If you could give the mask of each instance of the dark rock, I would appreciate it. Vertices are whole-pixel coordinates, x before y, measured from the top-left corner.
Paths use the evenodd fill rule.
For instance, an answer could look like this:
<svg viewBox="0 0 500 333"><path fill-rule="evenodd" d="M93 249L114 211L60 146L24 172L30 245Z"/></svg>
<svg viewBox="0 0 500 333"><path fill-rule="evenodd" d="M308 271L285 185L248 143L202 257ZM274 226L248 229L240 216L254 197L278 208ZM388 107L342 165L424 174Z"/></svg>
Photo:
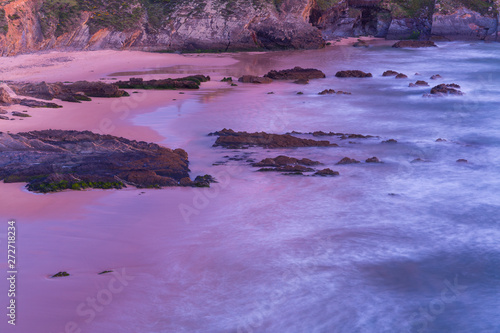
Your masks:
<svg viewBox="0 0 500 333"><path fill-rule="evenodd" d="M275 158L267 158L257 163L255 163L251 166L258 167L272 167L290 165L301 165L310 166L319 165L321 162L311 160L306 158L300 159L289 157L282 155Z"/></svg>
<svg viewBox="0 0 500 333"><path fill-rule="evenodd" d="M210 77L202 75L194 75L192 76L185 77L174 79L169 79L151 80L145 81L141 78L130 78L129 81L118 81L115 83L119 88L124 89L154 89L158 90L177 89L199 89L200 83L210 81ZM91 96L87 92L86 95ZM100 97L99 95L94 97Z"/></svg>
<svg viewBox="0 0 500 333"><path fill-rule="evenodd" d="M392 70L388 70L384 72L383 75L384 77L389 76L395 76L399 74L398 72Z"/></svg>
<svg viewBox="0 0 500 333"><path fill-rule="evenodd" d="M111 270L107 270L103 271L97 274L100 275L111 273L114 271Z"/></svg>
<svg viewBox="0 0 500 333"><path fill-rule="evenodd" d="M309 84L309 79L299 79L295 81L292 83L299 84L303 84L301 85Z"/></svg>
<svg viewBox="0 0 500 333"><path fill-rule="evenodd" d="M66 272L59 272L51 276L51 278L64 277L70 276L70 274Z"/></svg>
<svg viewBox="0 0 500 333"><path fill-rule="evenodd" d="M23 99L19 102L20 105L35 108L62 108L62 106L55 103L38 101L37 100Z"/></svg>
<svg viewBox="0 0 500 333"><path fill-rule="evenodd" d="M8 111L1 109L0 110L0 114L7 114L8 112Z"/></svg>
<svg viewBox="0 0 500 333"><path fill-rule="evenodd" d="M300 67L296 67L292 69L279 70L279 71L273 70L263 76L275 80L305 80L321 78L325 78L327 76L323 72L317 69L307 68L305 69Z"/></svg>
<svg viewBox="0 0 500 333"><path fill-rule="evenodd" d="M388 140L382 141L382 143L387 144L394 144L398 142L398 141L394 139L390 139Z"/></svg>
<svg viewBox="0 0 500 333"><path fill-rule="evenodd" d="M217 183L217 181L210 175L205 175L203 176L197 176L194 181L193 184L195 187L210 187L210 184L213 183Z"/></svg>
<svg viewBox="0 0 500 333"><path fill-rule="evenodd" d="M372 157L370 158L369 158L364 162L369 163L381 163L381 161L376 157Z"/></svg>
<svg viewBox="0 0 500 333"><path fill-rule="evenodd" d="M2 87L0 87L0 105L9 106L13 104L15 104L9 93L8 94L7 90Z"/></svg>
<svg viewBox="0 0 500 333"><path fill-rule="evenodd" d="M297 92L297 95L303 95L305 93L301 92Z"/></svg>
<svg viewBox="0 0 500 333"><path fill-rule="evenodd" d="M232 77L225 77L220 81L223 82L233 82L233 81Z"/></svg>
<svg viewBox="0 0 500 333"><path fill-rule="evenodd" d="M29 114L21 112L15 111L13 111L12 114L12 116L20 117L24 118L31 117Z"/></svg>
<svg viewBox="0 0 500 333"><path fill-rule="evenodd" d="M447 142L447 140L445 139L440 138L436 139L436 142Z"/></svg>
<svg viewBox="0 0 500 333"><path fill-rule="evenodd" d="M345 71L338 71L335 76L341 78L363 78L372 77L372 74L370 73L366 73L362 71L358 70L347 70Z"/></svg>
<svg viewBox="0 0 500 333"><path fill-rule="evenodd" d="M67 189L102 188L121 188L128 184L138 187L149 187L178 186L181 179L189 176L187 153L180 149L173 150L151 143L133 141L109 135L99 135L88 131L80 132L76 131L47 130L14 134L0 133L0 180L7 182L27 182L29 191L48 192Z"/></svg>
<svg viewBox="0 0 500 333"><path fill-rule="evenodd" d="M441 84L432 88L430 94L432 95L441 96L452 95L456 95L460 96L465 94L463 92L459 90L460 86L456 84Z"/></svg>
<svg viewBox="0 0 500 333"><path fill-rule="evenodd" d="M395 43L392 47L397 48L413 48L432 47L437 47L437 46L434 42L430 41L420 40L407 40L403 41L399 41Z"/></svg>
<svg viewBox="0 0 500 333"><path fill-rule="evenodd" d="M425 81L419 80L414 83L410 83L409 87L425 86L429 86L429 84Z"/></svg>
<svg viewBox="0 0 500 333"><path fill-rule="evenodd" d="M0 120L8 120L10 119L6 116L0 115Z"/></svg>
<svg viewBox="0 0 500 333"><path fill-rule="evenodd" d="M400 74L397 74L395 78L398 79L404 79L408 78L408 76L402 73L398 73Z"/></svg>
<svg viewBox="0 0 500 333"><path fill-rule="evenodd" d="M340 160L340 161L335 164L339 165L354 164L360 163L361 162L354 159L352 159L348 157L344 157L344 158Z"/></svg>
<svg viewBox="0 0 500 333"><path fill-rule="evenodd" d="M433 80L442 79L442 76L438 74L434 74L436 75L433 75L429 78Z"/></svg>
<svg viewBox="0 0 500 333"><path fill-rule="evenodd" d="M351 95L351 93L349 92L340 91L336 91L332 89L326 89L317 94L320 94L318 95L334 94L338 94Z"/></svg>
<svg viewBox="0 0 500 333"><path fill-rule="evenodd" d="M272 79L265 77L261 77L249 75L244 75L238 79L239 82L246 83L254 83L258 84L267 83L272 83L273 81Z"/></svg>
<svg viewBox="0 0 500 333"><path fill-rule="evenodd" d="M455 162L460 163L468 163L468 160L464 159L459 159Z"/></svg>
<svg viewBox="0 0 500 333"><path fill-rule="evenodd" d="M324 176L322 177L329 176L336 176L340 175L339 172L331 170L332 169L327 168L326 169L320 170L315 173L314 176Z"/></svg>
<svg viewBox="0 0 500 333"><path fill-rule="evenodd" d="M332 144L328 141L317 141L309 139L301 139L288 134L270 134L263 132L252 133L242 132L236 132L230 129L224 129L221 131L209 134L219 136L213 146L215 147L219 146L230 149L237 149L252 146L258 146L266 148L306 147L333 147L339 145Z"/></svg>
<svg viewBox="0 0 500 333"><path fill-rule="evenodd" d="M102 82L97 82L80 81L70 84L64 84L60 82L52 83L40 82L42 83L23 82L9 83L8 86L18 95L31 97L46 100L51 100L55 98L66 101L73 102L79 102L83 100L87 101L92 97L117 97L128 96L128 93L122 90L115 84L109 84ZM49 106L41 106L45 108Z"/></svg>

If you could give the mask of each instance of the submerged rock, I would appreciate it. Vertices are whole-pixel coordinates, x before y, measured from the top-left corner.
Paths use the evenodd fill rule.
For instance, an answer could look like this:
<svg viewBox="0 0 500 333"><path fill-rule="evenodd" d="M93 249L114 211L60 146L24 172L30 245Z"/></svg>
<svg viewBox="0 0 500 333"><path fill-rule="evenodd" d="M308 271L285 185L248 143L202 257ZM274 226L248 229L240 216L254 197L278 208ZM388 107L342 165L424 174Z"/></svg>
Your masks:
<svg viewBox="0 0 500 333"><path fill-rule="evenodd" d="M313 79L324 78L327 76L323 72L317 69L309 68L305 69L297 66L292 69L287 69L279 71L273 70L263 76L275 80L308 80Z"/></svg>
<svg viewBox="0 0 500 333"><path fill-rule="evenodd" d="M468 163L468 160L464 159L459 159L455 162L460 163Z"/></svg>
<svg viewBox="0 0 500 333"><path fill-rule="evenodd" d="M127 185L139 187L149 187L178 186L181 179L189 176L187 153L181 149L172 150L153 143L139 142L109 135L101 135L86 131L43 130L14 134L0 133L0 180L7 182L27 182L29 191L48 192L70 189L78 190L88 188L121 188Z"/></svg>
<svg viewBox="0 0 500 333"><path fill-rule="evenodd" d="M230 129L222 129L224 130L209 134L212 135L219 136L213 146L215 147L219 146L230 149L238 149L253 146L258 146L268 148L304 147L334 147L339 145L330 143L329 141L318 141L310 139L304 139L298 138L289 134L270 134L263 132L250 133L246 132L236 132Z"/></svg>
<svg viewBox="0 0 500 333"><path fill-rule="evenodd" d="M399 41L395 43L392 47L397 48L413 48L432 47L437 47L437 46L433 41L417 40L405 40L403 41Z"/></svg>
<svg viewBox="0 0 500 333"><path fill-rule="evenodd" d="M387 140L381 142L384 144L396 144L398 141L394 139L391 139Z"/></svg>
<svg viewBox="0 0 500 333"><path fill-rule="evenodd" d="M397 74L395 78L398 79L404 79L408 78L408 76L402 73L398 73L400 74Z"/></svg>
<svg viewBox="0 0 500 333"><path fill-rule="evenodd" d="M363 78L372 77L372 74L370 73L366 73L362 71L358 70L346 70L344 71L338 71L335 76L341 78Z"/></svg>
<svg viewBox="0 0 500 333"><path fill-rule="evenodd" d="M429 78L433 80L441 79L442 77L441 75L437 74L433 75Z"/></svg>

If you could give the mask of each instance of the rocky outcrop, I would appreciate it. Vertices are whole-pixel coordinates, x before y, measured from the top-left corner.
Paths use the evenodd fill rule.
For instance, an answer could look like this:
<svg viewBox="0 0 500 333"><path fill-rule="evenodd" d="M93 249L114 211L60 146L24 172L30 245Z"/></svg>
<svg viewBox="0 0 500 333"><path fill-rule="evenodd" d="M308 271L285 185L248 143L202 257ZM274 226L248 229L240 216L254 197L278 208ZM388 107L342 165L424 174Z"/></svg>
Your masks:
<svg viewBox="0 0 500 333"><path fill-rule="evenodd" d="M433 17L431 30L433 38L449 40L477 40L494 39L498 30L498 23L496 10L493 3L477 1L471 1L471 3L475 2L478 6L470 6L473 8L467 8L464 6L450 6L449 4L437 5L437 9ZM462 4L467 6L467 3Z"/></svg>
<svg viewBox="0 0 500 333"><path fill-rule="evenodd" d="M335 76L341 78L367 78L372 77L372 74L370 73L366 73L362 71L358 70L346 70L344 71L338 71Z"/></svg>
<svg viewBox="0 0 500 333"><path fill-rule="evenodd" d="M213 146L218 148L218 146L230 149L236 149L255 146L267 148L281 148L304 147L334 147L339 145L333 144L326 140L318 141L310 139L304 139L293 136L289 134L270 134L263 132L252 133L244 132L236 132L230 129L224 129L220 131L208 134L213 135L218 137Z"/></svg>
<svg viewBox="0 0 500 333"><path fill-rule="evenodd" d="M181 149L174 150L151 143L139 142L109 135L100 135L87 131L82 132L57 130L43 130L14 134L0 133L0 180L7 182L27 182L29 191L48 192L70 189L77 190L87 188L120 188L126 185L130 185L138 187L150 187L179 186L181 178L189 178L189 174L187 153Z"/></svg>
<svg viewBox="0 0 500 333"><path fill-rule="evenodd" d="M119 88L124 89L155 89L159 90L168 89L199 89L201 83L210 81L210 77L202 75L195 75L181 78L173 79L167 78L169 79L149 80L144 81L142 78L131 78L127 81L118 81L114 84Z"/></svg>
<svg viewBox="0 0 500 333"><path fill-rule="evenodd" d="M59 99L63 101L75 102L86 101L91 101L90 97L117 97L128 96L127 92L120 90L116 84L110 84L98 82L79 81L71 84L64 84L60 82L54 83L50 83L42 82L38 83L28 82L14 82L8 83L8 86L18 95L31 97L46 100ZM57 107L46 103L46 106L34 106L37 107Z"/></svg>
<svg viewBox="0 0 500 333"><path fill-rule="evenodd" d="M280 71L272 70L263 76L275 80L308 80L313 79L324 78L327 76L323 72L317 69L309 68L305 69L297 66L292 69L278 70Z"/></svg>

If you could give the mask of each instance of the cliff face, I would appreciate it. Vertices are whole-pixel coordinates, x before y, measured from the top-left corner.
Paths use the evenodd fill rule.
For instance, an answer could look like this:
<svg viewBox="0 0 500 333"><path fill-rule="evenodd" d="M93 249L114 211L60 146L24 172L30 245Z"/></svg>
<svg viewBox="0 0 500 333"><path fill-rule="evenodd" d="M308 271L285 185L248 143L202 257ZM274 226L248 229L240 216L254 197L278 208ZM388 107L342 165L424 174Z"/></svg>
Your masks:
<svg viewBox="0 0 500 333"><path fill-rule="evenodd" d="M55 48L66 48L90 50L105 48L133 48L157 50L216 50L221 51L292 48L318 48L324 46L324 41L319 30L310 24L307 8L310 1L292 0L285 0L274 3L264 0L214 0L198 1L126 0L91 1L75 0L14 0L2 6L0 10L0 49L3 55L8 55Z"/></svg>
<svg viewBox="0 0 500 333"><path fill-rule="evenodd" d="M93 50L105 48L155 50L203 50L224 51L270 49L302 49L323 47L325 39L348 36L371 35L393 39L409 38L424 39L434 36L450 39L485 39L495 37L498 25L497 13L498 4L489 0L199 0L195 1L179 0L12 0L3 2L0 6L0 51L3 56L49 49L62 49Z"/></svg>
<svg viewBox="0 0 500 333"><path fill-rule="evenodd" d="M320 29L326 38L370 35L392 39L462 39L495 39L498 28L498 10L500 1L486 0L346 0L339 1L327 9L314 12L311 16L313 24Z"/></svg>

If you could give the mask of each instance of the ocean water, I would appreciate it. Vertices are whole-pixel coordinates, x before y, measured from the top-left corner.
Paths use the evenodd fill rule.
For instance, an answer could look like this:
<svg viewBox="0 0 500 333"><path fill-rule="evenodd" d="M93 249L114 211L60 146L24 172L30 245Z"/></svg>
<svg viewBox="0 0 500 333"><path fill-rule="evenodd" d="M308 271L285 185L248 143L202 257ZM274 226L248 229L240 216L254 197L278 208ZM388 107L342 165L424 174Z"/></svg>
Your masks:
<svg viewBox="0 0 500 333"><path fill-rule="evenodd" d="M212 78L245 74L264 75L268 70L301 66L322 69L328 76L303 86L287 82L275 82L269 85L214 84L195 93L191 99L180 101L134 119L135 124L149 126L165 137L162 145L184 148L190 155L192 175L211 174L221 181L210 189L124 190L89 199L87 193L70 193L85 211L71 216L51 215L43 209L38 222L26 227L23 240L34 256L25 260L33 264L22 298L33 317L24 332L64 332L66 322L73 322L81 332L137 332L148 333L183 332L329 332L336 333L437 332L500 332L500 45L456 42L429 49L401 50L382 45L364 49L331 46L326 50L240 54L236 65L213 69ZM342 140L325 136L340 147L318 148L229 150L211 147L216 138L207 134L224 128L275 133L318 131L369 134L375 138ZM275 173L260 173L247 162L280 155L317 160L340 173L340 177L287 176ZM90 306L78 308L89 296L104 299L110 275L97 276L91 273L107 269L126 270L131 280L103 306L92 311ZM454 97L424 98L430 87L409 88L408 83L423 79L431 85L456 82L467 95ZM73 269L75 277L57 281L42 278L43 262L50 262L51 269ZM359 69L373 73L373 79L338 79L333 74L345 69ZM384 164L334 165L345 156L362 161L376 155ZM408 80L381 76L388 69L408 74ZM317 95L327 88L348 91L353 95ZM171 72L198 74L199 68L185 67ZM440 74L443 79L429 80L433 74ZM395 138L398 144L380 143ZM60 201L69 194L55 194Z"/></svg>

